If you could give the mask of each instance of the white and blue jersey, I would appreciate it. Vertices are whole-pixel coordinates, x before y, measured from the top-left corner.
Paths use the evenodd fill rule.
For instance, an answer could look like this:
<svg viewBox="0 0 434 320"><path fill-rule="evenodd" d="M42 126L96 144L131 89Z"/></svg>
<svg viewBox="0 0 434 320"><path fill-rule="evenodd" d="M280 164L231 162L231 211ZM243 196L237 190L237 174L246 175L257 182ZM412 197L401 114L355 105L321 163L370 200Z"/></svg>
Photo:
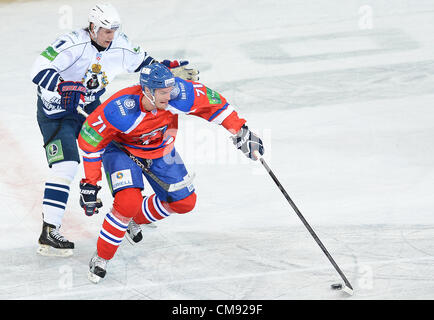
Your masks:
<svg viewBox="0 0 434 320"><path fill-rule="evenodd" d="M124 34L117 32L109 47L100 52L92 43L88 31L80 29L59 37L38 56L31 71L31 80L38 86L37 93L44 105L44 111L47 117L58 118L65 111L60 105L60 96L57 92L57 84L61 81L75 81L82 82L86 88L85 105L97 100L105 92L105 88L118 74L126 72L130 73L139 71L144 66L156 61L137 46L133 45Z"/></svg>

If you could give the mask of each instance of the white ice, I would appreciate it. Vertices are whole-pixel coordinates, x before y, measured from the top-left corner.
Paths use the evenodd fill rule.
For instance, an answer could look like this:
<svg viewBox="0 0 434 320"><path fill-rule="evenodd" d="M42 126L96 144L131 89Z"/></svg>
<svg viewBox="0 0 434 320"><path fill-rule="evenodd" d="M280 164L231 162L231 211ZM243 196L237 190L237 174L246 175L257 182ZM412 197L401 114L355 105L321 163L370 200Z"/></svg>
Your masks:
<svg viewBox="0 0 434 320"><path fill-rule="evenodd" d="M29 70L35 58L60 34L85 25L90 1L0 1L1 38L0 81L1 98L0 113L1 171L0 194L0 299L434 299L434 142L434 3L430 0L337 0L319 1L286 0L266 1L252 0L174 1L113 1L123 19L123 32L156 58L186 59L201 71L200 81L223 94L248 121L249 127L265 138L265 159L354 287L353 297L329 289L331 284L342 280L260 164L249 161L233 147L225 130L200 119L186 116L181 118L177 147L189 170L196 173L197 206L191 214L172 216L158 223L158 229L144 231L144 241L133 247L125 240L110 263L106 278L96 286L87 280L88 261L96 248L97 237L105 212L110 209L112 200L105 179L101 195L105 206L99 215L87 218L78 204L78 182L82 175L82 168L73 183L62 229L63 234L76 244L75 255L69 258L47 258L36 254L37 242L41 229L41 202L47 169L42 140L36 120L36 90L29 77ZM137 81L137 75L123 75L113 81L106 96Z"/></svg>

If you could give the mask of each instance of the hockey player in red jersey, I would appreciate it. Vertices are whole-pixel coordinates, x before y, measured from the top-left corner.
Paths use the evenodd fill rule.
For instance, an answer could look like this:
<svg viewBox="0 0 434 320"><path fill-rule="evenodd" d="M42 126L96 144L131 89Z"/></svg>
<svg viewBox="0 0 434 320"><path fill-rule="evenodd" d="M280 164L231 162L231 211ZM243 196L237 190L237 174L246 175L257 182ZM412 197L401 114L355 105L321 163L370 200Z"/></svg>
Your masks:
<svg viewBox="0 0 434 320"><path fill-rule="evenodd" d="M71 256L76 245L64 237L60 232L70 193L70 187L79 167L80 157L76 141L84 119L75 110L79 104L88 114L101 104L100 99L117 76L123 73L139 72L143 66L149 65L157 61L138 46L134 45L121 30L121 19L115 7L108 3L94 5L90 10L88 18L89 23L87 28L81 28L59 37L38 56L33 65L31 72L32 82L36 85L37 101L37 120L43 139L43 145L49 169L42 198L42 229L38 239L37 253L46 256ZM187 61L165 60L161 62L168 66L177 76L191 80L198 80L197 70L186 69Z"/></svg>
<svg viewBox="0 0 434 320"><path fill-rule="evenodd" d="M188 173L174 145L178 126L178 114L194 115L223 126L233 134L233 143L248 157L255 160L254 152L264 153L262 141L246 125L246 120L239 118L237 113L224 97L200 83L174 77L170 70L162 64L155 63L142 69L140 76L140 84L119 91L102 104L89 115L82 127L78 140L79 146L83 153L85 177L80 183L80 203L88 216L94 215L102 205L97 196L100 187L96 184L101 180L101 164L102 162L114 198L112 210L105 216L97 242L97 249L89 264L89 279L96 283L105 276L108 261L113 258L126 233L132 242L139 242L142 238L140 226L163 219L174 213L183 214L193 210L196 200L196 193L192 184L187 185L181 189L169 192L141 169L126 153L123 148L142 162L152 174L165 183L172 184L185 181ZM144 187L143 174L156 193L143 197L141 192Z"/></svg>

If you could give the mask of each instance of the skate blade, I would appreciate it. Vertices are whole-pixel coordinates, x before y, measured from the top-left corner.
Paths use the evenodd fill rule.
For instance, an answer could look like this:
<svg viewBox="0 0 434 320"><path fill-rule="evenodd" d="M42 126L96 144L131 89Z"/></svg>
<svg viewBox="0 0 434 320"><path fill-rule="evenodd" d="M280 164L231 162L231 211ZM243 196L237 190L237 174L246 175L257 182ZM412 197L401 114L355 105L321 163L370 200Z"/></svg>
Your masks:
<svg viewBox="0 0 434 320"><path fill-rule="evenodd" d="M125 235L126 238L131 245L135 245L136 244L130 236L128 232L126 232Z"/></svg>
<svg viewBox="0 0 434 320"><path fill-rule="evenodd" d="M143 231L143 228L148 229L153 229L157 228L157 225L153 223L148 223L150 224L142 224L140 225L142 228Z"/></svg>
<svg viewBox="0 0 434 320"><path fill-rule="evenodd" d="M68 257L73 255L73 249L60 249L54 248L48 245L39 245L38 250L37 248L37 253L43 256L49 256L64 257Z"/></svg>
<svg viewBox="0 0 434 320"><path fill-rule="evenodd" d="M90 271L88 273L88 278L91 282L96 284L99 283L99 282L102 278L98 276Z"/></svg>

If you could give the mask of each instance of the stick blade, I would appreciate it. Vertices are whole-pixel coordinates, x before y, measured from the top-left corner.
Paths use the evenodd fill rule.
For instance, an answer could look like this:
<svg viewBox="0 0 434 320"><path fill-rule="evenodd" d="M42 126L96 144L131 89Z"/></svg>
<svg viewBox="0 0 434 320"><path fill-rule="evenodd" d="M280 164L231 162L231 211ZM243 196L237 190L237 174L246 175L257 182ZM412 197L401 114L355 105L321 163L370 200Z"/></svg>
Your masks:
<svg viewBox="0 0 434 320"><path fill-rule="evenodd" d="M350 286L352 285L348 285L340 283L336 283L331 285L331 289L337 291L342 291L352 296L354 292L352 287Z"/></svg>
<svg viewBox="0 0 434 320"><path fill-rule="evenodd" d="M354 292L353 288L348 287L350 286L344 285L342 289L342 291L346 292L348 295L352 296Z"/></svg>

